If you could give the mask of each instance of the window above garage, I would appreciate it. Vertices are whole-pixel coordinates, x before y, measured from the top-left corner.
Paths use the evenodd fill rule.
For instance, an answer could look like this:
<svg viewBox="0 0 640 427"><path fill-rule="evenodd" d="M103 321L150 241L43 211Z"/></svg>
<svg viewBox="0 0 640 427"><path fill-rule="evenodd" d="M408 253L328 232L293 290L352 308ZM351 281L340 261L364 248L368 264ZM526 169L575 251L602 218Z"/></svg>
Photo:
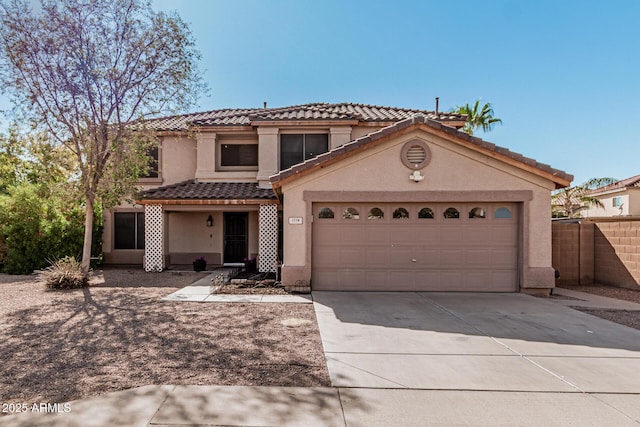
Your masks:
<svg viewBox="0 0 640 427"><path fill-rule="evenodd" d="M321 134L308 133L304 134L280 134L280 170L287 169L295 165L317 156L328 151L328 134Z"/></svg>

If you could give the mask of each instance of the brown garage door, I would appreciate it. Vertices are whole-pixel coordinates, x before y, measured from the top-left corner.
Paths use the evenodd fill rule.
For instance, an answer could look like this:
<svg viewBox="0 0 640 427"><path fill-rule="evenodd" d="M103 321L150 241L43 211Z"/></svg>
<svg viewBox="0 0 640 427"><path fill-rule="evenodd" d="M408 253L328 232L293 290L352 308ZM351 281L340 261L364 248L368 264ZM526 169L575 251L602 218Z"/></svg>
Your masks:
<svg viewBox="0 0 640 427"><path fill-rule="evenodd" d="M343 204L329 203L313 203L312 286L313 290L443 291L468 291L513 292L517 290L518 264L518 226L517 203L400 203L396 204L380 203Z"/></svg>

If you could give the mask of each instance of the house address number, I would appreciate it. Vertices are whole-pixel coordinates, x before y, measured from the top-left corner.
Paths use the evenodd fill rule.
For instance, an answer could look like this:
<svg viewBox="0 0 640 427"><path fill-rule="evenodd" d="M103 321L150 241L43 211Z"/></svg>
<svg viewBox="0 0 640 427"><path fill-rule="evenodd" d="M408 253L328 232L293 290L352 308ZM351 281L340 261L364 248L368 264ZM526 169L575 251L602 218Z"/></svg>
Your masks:
<svg viewBox="0 0 640 427"><path fill-rule="evenodd" d="M295 225L299 225L303 224L303 218L301 217L289 217L288 220L289 224Z"/></svg>

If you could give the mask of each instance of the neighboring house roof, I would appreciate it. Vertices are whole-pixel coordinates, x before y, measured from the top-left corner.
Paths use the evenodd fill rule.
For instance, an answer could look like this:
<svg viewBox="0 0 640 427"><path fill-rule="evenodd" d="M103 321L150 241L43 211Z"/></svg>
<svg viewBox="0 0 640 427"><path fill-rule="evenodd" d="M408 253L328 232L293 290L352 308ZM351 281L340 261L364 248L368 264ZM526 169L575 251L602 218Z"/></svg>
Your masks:
<svg viewBox="0 0 640 427"><path fill-rule="evenodd" d="M273 190L258 187L256 182L198 182L195 180L189 180L175 184L156 188L144 191L138 194L138 203L145 204L157 203L164 204L180 204L179 201L188 201L191 205L195 199L206 202L200 204L225 204L230 201L241 204L243 200L250 204L250 201L263 201L276 200L276 196Z"/></svg>
<svg viewBox="0 0 640 427"><path fill-rule="evenodd" d="M640 189L640 174L632 177L621 180L609 185L604 186L590 191L589 194L593 195L611 191L622 190L632 188L636 188Z"/></svg>
<svg viewBox="0 0 640 427"><path fill-rule="evenodd" d="M270 178L272 183L277 187L281 185L283 181L294 179L316 169L326 166L354 153L387 141L392 136L411 127L416 128L426 126L437 131L443 132L445 136L451 137L470 148L487 154L544 177L556 183L556 188L562 188L568 186L573 179L572 175L527 157L450 127L429 118L421 114L417 114L411 117L357 139L304 162L282 171Z"/></svg>
<svg viewBox="0 0 640 427"><path fill-rule="evenodd" d="M323 120L336 120L370 122L393 122L409 118L416 114L422 114L430 119L461 127L466 120L467 115L451 112L440 112L436 113L432 111L349 103L312 103L301 105L273 108L227 109L181 115L148 120L145 123L148 128L158 131L186 131L195 126L248 126L262 122L280 121Z"/></svg>

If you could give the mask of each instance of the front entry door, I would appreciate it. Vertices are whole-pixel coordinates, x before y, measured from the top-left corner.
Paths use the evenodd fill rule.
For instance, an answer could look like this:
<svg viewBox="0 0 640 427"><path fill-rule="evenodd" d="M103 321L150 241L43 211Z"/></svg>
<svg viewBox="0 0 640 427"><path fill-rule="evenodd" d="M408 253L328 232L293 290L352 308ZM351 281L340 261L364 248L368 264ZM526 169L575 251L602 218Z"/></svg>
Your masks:
<svg viewBox="0 0 640 427"><path fill-rule="evenodd" d="M224 263L242 263L247 256L247 218L248 216L246 212L228 212L224 214Z"/></svg>

